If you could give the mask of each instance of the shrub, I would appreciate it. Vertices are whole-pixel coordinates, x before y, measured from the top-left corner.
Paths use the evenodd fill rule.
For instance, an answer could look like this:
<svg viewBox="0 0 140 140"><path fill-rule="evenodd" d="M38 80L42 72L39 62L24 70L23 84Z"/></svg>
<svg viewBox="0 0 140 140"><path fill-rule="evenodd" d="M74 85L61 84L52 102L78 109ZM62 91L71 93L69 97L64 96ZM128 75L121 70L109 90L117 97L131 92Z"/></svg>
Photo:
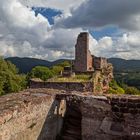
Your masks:
<svg viewBox="0 0 140 140"><path fill-rule="evenodd" d="M140 90L136 89L138 88L132 87L128 87L125 89L125 93L131 95L140 95Z"/></svg>
<svg viewBox="0 0 140 140"><path fill-rule="evenodd" d="M60 73L64 68L61 66L53 66L51 69L52 73L55 75L59 75Z"/></svg>
<svg viewBox="0 0 140 140"><path fill-rule="evenodd" d="M108 92L111 94L124 94L125 93L124 89L119 86L115 80L113 80L109 83L109 87L110 87Z"/></svg>

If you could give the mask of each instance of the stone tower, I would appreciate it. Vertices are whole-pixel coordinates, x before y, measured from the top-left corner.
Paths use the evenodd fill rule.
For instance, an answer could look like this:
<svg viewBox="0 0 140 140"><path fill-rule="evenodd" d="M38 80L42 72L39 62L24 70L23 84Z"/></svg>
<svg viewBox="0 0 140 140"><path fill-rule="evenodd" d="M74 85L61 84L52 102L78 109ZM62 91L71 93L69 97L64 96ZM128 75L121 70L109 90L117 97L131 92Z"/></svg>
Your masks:
<svg viewBox="0 0 140 140"><path fill-rule="evenodd" d="M75 46L75 60L74 67L75 71L80 72L86 72L91 71L93 70L92 61L93 61L92 56L89 50L89 34L87 32L83 32L79 34L77 40L77 42Z"/></svg>

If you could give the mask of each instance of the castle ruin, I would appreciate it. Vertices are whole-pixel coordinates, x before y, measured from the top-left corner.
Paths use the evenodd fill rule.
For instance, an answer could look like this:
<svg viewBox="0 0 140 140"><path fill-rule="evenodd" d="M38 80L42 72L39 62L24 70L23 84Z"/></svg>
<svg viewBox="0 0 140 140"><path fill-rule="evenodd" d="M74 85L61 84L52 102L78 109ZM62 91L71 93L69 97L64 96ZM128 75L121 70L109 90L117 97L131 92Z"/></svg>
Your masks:
<svg viewBox="0 0 140 140"><path fill-rule="evenodd" d="M107 67L107 59L102 57L97 57L91 54L90 50L89 49L89 34L87 32L83 32L78 35L77 42L75 46L75 55L74 70L77 72L92 72L96 70L100 70L106 67Z"/></svg>
<svg viewBox="0 0 140 140"><path fill-rule="evenodd" d="M72 80L62 82L55 78L51 81L41 82L39 80L39 82L32 80L30 82L30 88L48 88L55 89L72 91L74 90L83 92L87 91L93 92L93 94L106 93L108 93L107 92L109 88L109 83L113 78L113 68L112 64L108 63L106 58L101 57L97 57L91 54L90 50L89 49L89 33L85 32L83 32L78 35L77 42L75 46L75 52L74 69L73 69L70 67L65 67L64 70L60 76L63 78L65 77L70 78L74 77L77 75L84 74L91 77L90 78L90 79L86 81L80 82L75 80L71 81Z"/></svg>

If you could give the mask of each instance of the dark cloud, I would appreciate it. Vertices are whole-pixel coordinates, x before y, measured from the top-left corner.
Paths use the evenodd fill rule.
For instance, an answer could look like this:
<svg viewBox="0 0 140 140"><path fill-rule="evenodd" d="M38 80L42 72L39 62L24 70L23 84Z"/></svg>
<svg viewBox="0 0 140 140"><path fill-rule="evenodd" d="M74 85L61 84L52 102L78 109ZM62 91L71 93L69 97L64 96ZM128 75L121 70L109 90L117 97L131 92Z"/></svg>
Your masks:
<svg viewBox="0 0 140 140"><path fill-rule="evenodd" d="M67 28L86 27L102 27L108 25L114 25L119 26L119 27L133 30L136 29L140 29L140 0L86 0L88 1L84 2L81 6L76 9L71 11L71 13L72 15L66 18L60 19L56 25L57 26L62 26Z"/></svg>

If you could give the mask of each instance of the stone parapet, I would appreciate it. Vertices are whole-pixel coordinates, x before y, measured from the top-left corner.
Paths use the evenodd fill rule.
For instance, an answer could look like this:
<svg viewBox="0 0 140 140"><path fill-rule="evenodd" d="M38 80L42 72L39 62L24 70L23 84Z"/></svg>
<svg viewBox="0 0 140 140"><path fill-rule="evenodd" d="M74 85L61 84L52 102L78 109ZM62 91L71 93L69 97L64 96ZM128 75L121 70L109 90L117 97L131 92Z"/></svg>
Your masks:
<svg viewBox="0 0 140 140"><path fill-rule="evenodd" d="M58 106L59 102L55 100L55 93L53 90L53 94L50 95L49 90L45 93L40 90L29 90L31 91L26 91L19 93L15 94L11 94L4 96L0 97L0 140L41 140L43 139L54 140L61 129L62 117L59 113L57 114L56 106Z"/></svg>
<svg viewBox="0 0 140 140"><path fill-rule="evenodd" d="M49 140L53 140L63 138L63 140L69 140L67 139L75 140L75 138L81 140L118 140L118 139L125 140L140 140L140 96L116 95L95 96L90 92L83 92L60 90L49 89L43 88L38 89L30 89L19 93L7 95L0 97L0 140L42 140L44 139Z"/></svg>
<svg viewBox="0 0 140 140"><path fill-rule="evenodd" d="M140 109L139 105L140 101L140 96L106 96L106 99L102 100L103 99L88 98L81 104L82 120L82 139L85 140L95 140L93 139L100 140L113 140L119 140L117 139L126 140L132 140L132 139L136 140L140 139L140 114L139 109Z"/></svg>
<svg viewBox="0 0 140 140"><path fill-rule="evenodd" d="M30 84L30 88L46 88L55 89L62 90L71 91L86 92L93 92L93 83L91 82L39 82L31 81Z"/></svg>

